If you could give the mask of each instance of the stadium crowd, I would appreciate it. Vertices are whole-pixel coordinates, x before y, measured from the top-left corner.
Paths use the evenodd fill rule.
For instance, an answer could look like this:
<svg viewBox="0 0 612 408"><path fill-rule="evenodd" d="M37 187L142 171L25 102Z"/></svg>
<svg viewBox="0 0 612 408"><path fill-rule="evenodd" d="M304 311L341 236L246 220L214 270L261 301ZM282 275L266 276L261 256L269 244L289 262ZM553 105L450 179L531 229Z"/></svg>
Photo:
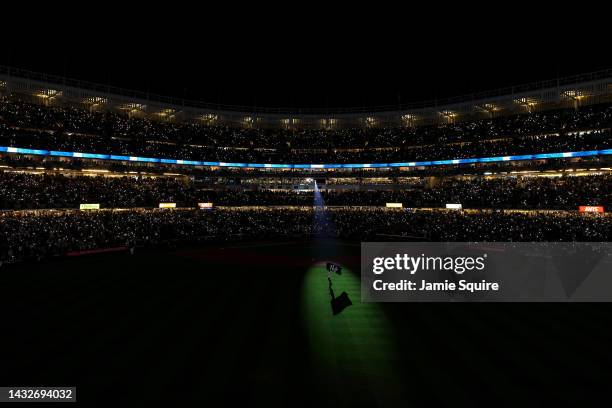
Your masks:
<svg viewBox="0 0 612 408"><path fill-rule="evenodd" d="M315 221L322 212L313 207L314 193L241 188L230 183L208 183L186 177L103 177L69 176L48 173L32 174L37 166L45 166L44 158L35 159L7 154L1 159L16 167L31 166L30 172L0 171L0 210L35 210L31 211L0 211L0 262L36 259L78 251L114 247L161 246L179 243L244 239L273 239L317 235L360 240L376 239L382 234L429 241L610 241L612 217L587 215L557 210L575 210L578 205L612 206L611 175L571 177L442 177L433 182L400 183L387 189L325 190L321 194L328 207L324 223ZM343 129L258 129L134 118L119 112L94 112L78 107L44 106L0 96L0 146L4 146L193 160L263 163L351 163L397 162L588 150L612 148L612 106L607 104L432 126ZM382 208L386 202L401 202L406 207L442 207L447 203L459 203L476 211L391 210ZM173 202L185 207L194 207L199 202L212 202L217 207L212 210L179 209L175 210L150 209L162 202ZM80 203L99 203L104 208L127 208L122 210L77 211ZM83 162L75 158L65 162L67 168L78 170ZM554 210L543 212L516 212L503 209ZM131 165L117 162L112 167ZM368 208L352 208L348 206L372 206ZM239 170L225 169L228 174Z"/></svg>
<svg viewBox="0 0 612 408"><path fill-rule="evenodd" d="M131 117L115 112L97 113L74 107L48 107L4 97L0 99L0 145L16 147L191 160L272 163L363 163L416 161L586 150L611 149L612 108L609 104L584 107L578 110L568 109L433 126L338 129L258 129L161 121Z"/></svg>
<svg viewBox="0 0 612 408"><path fill-rule="evenodd" d="M153 247L192 242L252 239L298 238L314 234L348 239L367 240L377 239L382 234L434 241L609 241L611 237L612 217L590 216L566 213L512 213L502 212L417 211L374 209L355 209L339 208L328 210L329 223L315 223L315 209L299 208L264 208L200 210L118 210L80 212L76 211L47 211L35 213L0 213L0 261L10 261L34 259L63 255L71 251L81 251L122 246L133 248L137 246Z"/></svg>
<svg viewBox="0 0 612 408"><path fill-rule="evenodd" d="M0 209L36 209L79 208L80 203L98 203L104 208L157 207L160 202L174 202L180 207L196 207L199 202L209 202L223 206L283 205L312 206L315 194L311 191L290 191L235 189L212 190L212 185L204 185L187 178L156 177L101 177L19 173L6 171L0 173ZM557 209L574 210L580 205L600 205L612 209L612 175L592 175L588 176L543 177L464 177L458 178L444 177L432 186L426 187L424 181L393 190L376 190L373 186L366 190L322 190L322 196L326 205L341 206L383 206L388 202L401 202L406 207L444 207L446 203L460 203L466 208L545 209ZM222 184L215 188L224 188Z"/></svg>

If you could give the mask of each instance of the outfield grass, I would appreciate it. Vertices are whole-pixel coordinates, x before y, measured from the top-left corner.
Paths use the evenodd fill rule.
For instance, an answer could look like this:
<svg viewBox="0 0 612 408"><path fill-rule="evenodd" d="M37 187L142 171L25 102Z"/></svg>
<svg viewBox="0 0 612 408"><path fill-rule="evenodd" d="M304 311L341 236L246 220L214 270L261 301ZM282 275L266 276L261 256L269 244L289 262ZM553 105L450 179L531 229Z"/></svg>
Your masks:
<svg viewBox="0 0 612 408"><path fill-rule="evenodd" d="M329 394L329 399L352 405L357 402L369 402L383 404L398 400L402 393L398 373L393 368L398 353L394 331L382 307L378 304L360 302L360 277L350 269L344 268L341 275L331 275L334 296L338 296L343 292L347 293L353 304L337 315L332 313L327 271L325 262L319 262L310 267L305 276L302 295L304 326L312 355L313 369L321 387L320 394Z"/></svg>
<svg viewBox="0 0 612 408"><path fill-rule="evenodd" d="M226 398L226 405L238 398L273 406L391 406L453 406L461 404L519 405L542 402L552 397L581 406L587 398L608 398L607 377L612 360L611 309L609 304L362 304L359 300L359 247L350 243L327 241L213 245L203 248L97 256L0 267L0 308L3 318L0 354L0 385L76 385L81 402L99 401L113 407L116 401L150 403L178 401L181 406L201 405L215 398ZM346 290L354 304L337 316L332 316L326 272L320 262L333 260L345 266L344 274L334 277L333 287L336 295Z"/></svg>

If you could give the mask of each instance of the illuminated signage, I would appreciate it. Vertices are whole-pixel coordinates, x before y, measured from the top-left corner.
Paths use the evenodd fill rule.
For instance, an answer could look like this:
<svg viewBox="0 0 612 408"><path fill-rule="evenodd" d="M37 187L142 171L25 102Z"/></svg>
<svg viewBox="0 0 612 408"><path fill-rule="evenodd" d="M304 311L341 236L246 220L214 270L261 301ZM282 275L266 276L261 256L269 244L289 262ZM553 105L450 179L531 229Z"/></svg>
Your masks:
<svg viewBox="0 0 612 408"><path fill-rule="evenodd" d="M80 152L58 151L4 146L0 146L0 152L33 155L67 157L72 157L103 160L130 161L153 163L188 165L195 166L224 167L257 168L296 169L368 168L393 168L467 164L550 159L558 159L612 155L612 149L564 152L528 154L511 156L504 156L439 160L411 162L378 163L360 164L291 164L253 163L213 162L176 159L170 159L104 154Z"/></svg>
<svg viewBox="0 0 612 408"><path fill-rule="evenodd" d="M403 204L401 203L386 203L386 207L391 208L402 208L403 206Z"/></svg>
<svg viewBox="0 0 612 408"><path fill-rule="evenodd" d="M447 203L446 205L446 209L450 209L457 210L462 209L462 204L456 203Z"/></svg>
<svg viewBox="0 0 612 408"><path fill-rule="evenodd" d="M584 213L604 213L604 207L602 206L579 206L579 212Z"/></svg>
<svg viewBox="0 0 612 408"><path fill-rule="evenodd" d="M203 209L212 209L213 207L213 203L209 202L205 203L198 203L198 208Z"/></svg>
<svg viewBox="0 0 612 408"><path fill-rule="evenodd" d="M159 203L159 208L176 208L176 203Z"/></svg>
<svg viewBox="0 0 612 408"><path fill-rule="evenodd" d="M83 203L81 204L80 205L80 210L95 210L100 209L100 204L96 203Z"/></svg>

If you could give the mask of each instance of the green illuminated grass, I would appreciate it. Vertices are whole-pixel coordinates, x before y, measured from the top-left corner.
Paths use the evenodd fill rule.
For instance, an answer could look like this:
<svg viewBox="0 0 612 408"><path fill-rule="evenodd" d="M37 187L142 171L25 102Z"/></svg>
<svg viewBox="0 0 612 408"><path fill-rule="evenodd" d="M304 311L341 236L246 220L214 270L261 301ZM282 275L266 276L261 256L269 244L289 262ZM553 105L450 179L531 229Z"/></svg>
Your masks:
<svg viewBox="0 0 612 408"><path fill-rule="evenodd" d="M328 392L332 394L335 400L344 402L369 400L381 403L380 398L393 398L399 391L398 379L393 368L396 353L395 338L392 328L380 305L373 303L361 303L360 298L360 280L352 271L344 269L341 275L336 275L332 277L335 296L339 296L343 291L347 292L353 304L338 315L334 316L331 309L326 267L324 263L316 265L309 269L304 279L302 295L303 311L303 319L311 350L313 369L319 376L320 383L328 386Z"/></svg>

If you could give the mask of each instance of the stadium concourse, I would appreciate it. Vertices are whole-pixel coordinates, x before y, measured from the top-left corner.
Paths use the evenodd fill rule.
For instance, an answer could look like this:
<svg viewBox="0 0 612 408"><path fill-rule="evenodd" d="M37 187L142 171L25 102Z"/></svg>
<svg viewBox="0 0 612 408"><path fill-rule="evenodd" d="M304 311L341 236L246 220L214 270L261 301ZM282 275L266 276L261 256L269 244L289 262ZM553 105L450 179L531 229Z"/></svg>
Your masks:
<svg viewBox="0 0 612 408"><path fill-rule="evenodd" d="M612 107L607 100L535 110L532 103L523 111L472 119L404 126L325 127L321 128L238 126L213 120L204 123L155 118L124 111L62 103L58 96L43 93L44 98L8 92L0 97L0 260L7 262L118 248L159 247L215 241L302 238L324 236L361 241L388 238L451 241L609 241L612 221L606 212L612 205ZM332 222L323 226L312 222L315 212L326 211ZM315 208L315 189L320 191L325 208Z"/></svg>

